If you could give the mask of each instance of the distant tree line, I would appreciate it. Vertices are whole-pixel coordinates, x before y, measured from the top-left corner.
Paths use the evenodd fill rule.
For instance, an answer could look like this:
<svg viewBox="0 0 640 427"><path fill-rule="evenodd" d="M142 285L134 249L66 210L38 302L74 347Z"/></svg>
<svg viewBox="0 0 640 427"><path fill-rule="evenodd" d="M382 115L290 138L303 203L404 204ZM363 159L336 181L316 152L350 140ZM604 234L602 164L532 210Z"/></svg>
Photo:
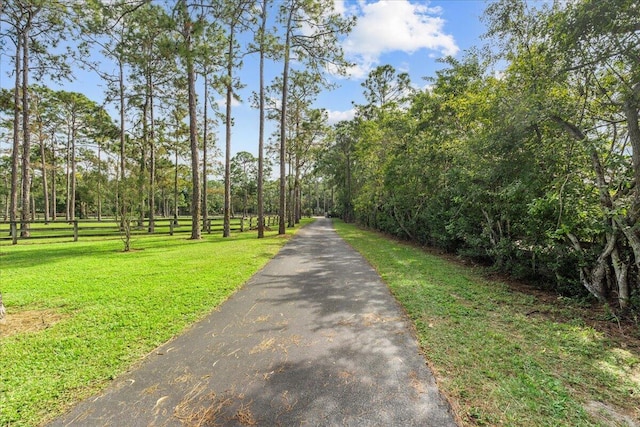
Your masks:
<svg viewBox="0 0 640 427"><path fill-rule="evenodd" d="M1 36L12 67L3 71L15 84L0 93L0 124L6 150L1 156L0 205L6 220L20 223L21 236L29 236L30 221L39 211L48 222L63 213L67 221L79 216L114 215L126 224L132 219L147 220L152 232L156 215L177 216L187 210L192 218L192 240L201 238L201 224L211 212L225 216L224 237L229 235L230 216L235 212L259 215L259 238L264 235L263 218L266 210L280 214L279 232L284 234L287 217L290 226L299 221L305 206L319 206L318 176L312 174L311 159L331 135L326 112L311 107L321 89L329 85L325 75L328 64L334 72L344 73L346 65L336 39L350 30L354 22L334 13L332 0L225 0L156 2L142 0L102 1L17 0L0 5ZM246 55L260 56L259 86L252 101L260 112L258 157L242 151L232 158L232 105L244 83L236 75ZM83 67L94 72L108 89L102 106L81 93L51 90L42 82L71 79L73 67ZM273 61L283 65L282 74L265 85L264 61ZM265 122L269 118L278 123L271 150L265 147ZM214 131L224 125L224 162L219 163ZM270 178L271 158L280 164L280 176L274 183ZM213 97L224 96L225 112L216 111ZM109 116L114 109L119 117Z"/></svg>
<svg viewBox="0 0 640 427"><path fill-rule="evenodd" d="M359 106L355 119L337 125L335 142L324 156L323 165L337 189L337 213L346 219L421 243L474 258L520 278L530 278L561 293L574 295L586 292L627 312L640 309L640 129L638 121L640 102L640 10L637 1L627 0L538 3L519 0L497 0L485 10L489 44L486 51L471 50L461 59L445 58L445 65L424 89L416 90L406 74L384 65L372 71L363 85L367 103Z"/></svg>

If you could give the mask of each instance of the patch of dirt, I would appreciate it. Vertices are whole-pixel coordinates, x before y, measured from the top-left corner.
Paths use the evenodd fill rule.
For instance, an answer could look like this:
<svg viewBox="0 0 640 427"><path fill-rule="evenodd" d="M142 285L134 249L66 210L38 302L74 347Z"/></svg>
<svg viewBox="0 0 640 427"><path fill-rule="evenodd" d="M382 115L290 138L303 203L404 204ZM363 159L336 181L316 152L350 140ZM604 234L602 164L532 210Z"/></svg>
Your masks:
<svg viewBox="0 0 640 427"><path fill-rule="evenodd" d="M6 316L0 324L0 339L23 333L31 333L40 331L49 328L69 316L59 313L53 309L37 310L26 310L14 312L8 307Z"/></svg>
<svg viewBox="0 0 640 427"><path fill-rule="evenodd" d="M585 410L592 416L599 421L603 423L603 425L621 427L640 427L630 416L621 413L612 407L601 402L591 401L585 405Z"/></svg>

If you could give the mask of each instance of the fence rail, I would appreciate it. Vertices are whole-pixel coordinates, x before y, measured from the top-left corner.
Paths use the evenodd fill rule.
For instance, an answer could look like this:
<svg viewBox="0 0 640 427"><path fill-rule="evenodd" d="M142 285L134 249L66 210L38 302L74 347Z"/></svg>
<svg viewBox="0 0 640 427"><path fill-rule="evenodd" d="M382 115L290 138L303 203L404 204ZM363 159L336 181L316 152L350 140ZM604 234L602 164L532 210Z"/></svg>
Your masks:
<svg viewBox="0 0 640 427"><path fill-rule="evenodd" d="M69 221L65 220L47 221L36 220L27 222L29 226L28 236L23 235L20 221L0 221L0 241L11 240L14 245L20 240L70 238L76 241L83 237L114 237L121 236L125 231L120 222L114 219L102 220L76 220ZM154 235L184 233L191 232L191 226L192 222L190 217L181 217L179 218L156 218L151 225L148 219L142 221L134 220L129 221L129 228L131 235ZM257 228L257 217L233 217L230 223L230 230L242 232ZM223 230L224 222L222 217L216 217L202 221L202 232L211 233ZM269 227L278 223L278 216L265 216L265 225Z"/></svg>

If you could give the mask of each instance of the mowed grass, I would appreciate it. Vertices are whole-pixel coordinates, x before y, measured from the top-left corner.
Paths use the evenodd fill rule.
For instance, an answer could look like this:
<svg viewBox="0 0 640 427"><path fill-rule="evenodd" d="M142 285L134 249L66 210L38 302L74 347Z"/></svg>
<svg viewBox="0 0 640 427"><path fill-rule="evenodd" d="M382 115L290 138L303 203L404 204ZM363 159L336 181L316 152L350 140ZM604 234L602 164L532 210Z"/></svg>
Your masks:
<svg viewBox="0 0 640 427"><path fill-rule="evenodd" d="M488 280L472 268L456 264L412 246L396 242L378 234L335 221L337 231L376 268L415 324L420 344L436 376L441 390L447 395L463 425L548 426L624 426L640 424L640 366L639 329L626 339L613 339L589 326L578 316L576 304L563 300L547 303L530 294L515 291L503 283Z"/></svg>
<svg viewBox="0 0 640 427"><path fill-rule="evenodd" d="M37 425L58 415L74 403L104 388L110 380L122 373L156 347L182 331L222 302L274 256L287 239L267 231L265 239L257 239L256 232L246 232L224 239L216 235L205 235L201 241L191 241L182 236L142 237L132 239L133 252L122 253L123 243L118 240L0 246L0 289L8 313L7 324L0 326L0 426ZM35 325L11 336L6 333L11 321L27 313Z"/></svg>

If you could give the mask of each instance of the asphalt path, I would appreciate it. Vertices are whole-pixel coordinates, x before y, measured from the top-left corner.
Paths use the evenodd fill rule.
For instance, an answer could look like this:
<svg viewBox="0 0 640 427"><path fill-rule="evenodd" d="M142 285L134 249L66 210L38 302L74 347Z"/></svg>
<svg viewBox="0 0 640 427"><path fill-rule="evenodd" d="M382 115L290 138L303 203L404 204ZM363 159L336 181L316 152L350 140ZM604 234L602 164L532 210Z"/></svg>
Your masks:
<svg viewBox="0 0 640 427"><path fill-rule="evenodd" d="M211 425L244 426L457 426L449 406L439 392L403 311L372 267L334 232L330 220L322 218L300 230L269 263L238 291L209 315L179 336L158 348L134 369L117 378L104 392L80 403L68 413L53 422L51 426L207 426Z"/></svg>

